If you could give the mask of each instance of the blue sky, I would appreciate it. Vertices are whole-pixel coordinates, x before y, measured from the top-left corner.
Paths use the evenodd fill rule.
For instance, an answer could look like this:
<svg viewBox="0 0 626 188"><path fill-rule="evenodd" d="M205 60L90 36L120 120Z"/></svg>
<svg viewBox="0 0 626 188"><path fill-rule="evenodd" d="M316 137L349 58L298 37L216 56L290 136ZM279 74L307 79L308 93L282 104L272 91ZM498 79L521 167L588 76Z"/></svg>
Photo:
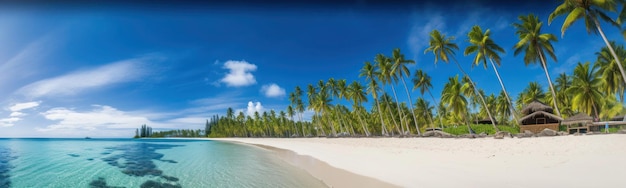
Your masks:
<svg viewBox="0 0 626 188"><path fill-rule="evenodd" d="M511 24L522 14L535 13L544 23L544 31L558 35L559 41L554 44L559 62L548 61L552 78L563 72L570 73L577 62L595 61L595 54L604 44L599 36L587 34L582 22L574 24L561 39L560 30L563 17L557 19L548 27L547 18L558 2L544 5L530 3L513 5L490 5L478 3L448 3L448 7L435 3L416 3L408 5L387 6L360 4L263 6L245 4L238 6L180 6L148 8L139 6L77 6L69 8L43 8L35 5L0 11L0 131L0 137L130 137L141 124L146 124L156 129L202 129L207 118L214 114L223 114L228 107L244 112L282 110L289 104L287 96L294 88L330 78L365 81L358 77L359 71L365 61L372 61L377 53L390 54L393 48L401 48L406 57L417 61L417 65L410 67L412 73L420 67L433 77L434 93L437 98L447 78L459 73L455 65L440 63L434 66L432 53L424 54L430 30L437 29L448 35L455 36L460 49L456 57L469 71L471 56L464 57L462 51L468 44L466 34L473 25L491 29L493 39L507 51L502 56L501 76L513 98L531 81L538 81L547 92L547 81L541 68L537 65L525 67L522 56L513 56L512 47L518 39ZM499 93L500 87L492 70L476 67L469 72L479 86L488 93ZM609 38L621 44L624 40L615 27L603 26ZM404 90L398 90L399 98L405 99ZM420 95L413 92L413 99ZM311 111L304 114L310 118Z"/></svg>

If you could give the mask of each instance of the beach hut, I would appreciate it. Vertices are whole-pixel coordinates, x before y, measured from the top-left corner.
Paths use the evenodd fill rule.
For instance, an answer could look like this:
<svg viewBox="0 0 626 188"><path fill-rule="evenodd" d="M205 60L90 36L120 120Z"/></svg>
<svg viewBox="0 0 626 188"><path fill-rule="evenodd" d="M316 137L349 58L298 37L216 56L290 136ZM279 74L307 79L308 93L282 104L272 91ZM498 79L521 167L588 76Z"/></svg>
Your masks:
<svg viewBox="0 0 626 188"><path fill-rule="evenodd" d="M567 118L561 122L562 125L566 125L569 133L571 134L576 132L581 133L585 133L589 130L589 126L593 123L593 117L590 116L584 113L579 113L571 117Z"/></svg>
<svg viewBox="0 0 626 188"><path fill-rule="evenodd" d="M611 121L624 121L624 119L625 115L618 115L613 117L612 116Z"/></svg>
<svg viewBox="0 0 626 188"><path fill-rule="evenodd" d="M525 106L522 110L523 117L519 119L520 127L520 132L523 132L527 130L535 133L540 133L543 129L548 128L554 130L558 130L559 122L563 120L562 118L553 114L553 109L549 106L545 104L535 100Z"/></svg>

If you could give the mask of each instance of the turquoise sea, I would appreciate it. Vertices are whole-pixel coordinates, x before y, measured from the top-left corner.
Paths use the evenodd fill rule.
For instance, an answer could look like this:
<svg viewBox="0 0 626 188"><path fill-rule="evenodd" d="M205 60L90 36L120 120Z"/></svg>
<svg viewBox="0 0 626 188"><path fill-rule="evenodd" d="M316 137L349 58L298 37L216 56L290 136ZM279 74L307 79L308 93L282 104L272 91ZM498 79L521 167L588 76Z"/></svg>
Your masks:
<svg viewBox="0 0 626 188"><path fill-rule="evenodd" d="M256 147L225 142L201 140L155 139L48 139L27 138L23 139L0 139L0 188L14 187L19 188L40 188L49 187L68 188L73 187L114 188L123 187L129 188L166 187L176 188L233 187L327 187L322 182L311 176L306 172L281 160L271 151Z"/></svg>

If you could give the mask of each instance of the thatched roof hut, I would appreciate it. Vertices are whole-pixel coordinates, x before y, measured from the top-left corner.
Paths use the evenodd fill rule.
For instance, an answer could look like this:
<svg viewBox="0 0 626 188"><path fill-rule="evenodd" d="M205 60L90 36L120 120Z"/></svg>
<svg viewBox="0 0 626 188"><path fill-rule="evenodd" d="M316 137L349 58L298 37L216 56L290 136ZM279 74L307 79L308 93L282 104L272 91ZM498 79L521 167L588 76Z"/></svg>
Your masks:
<svg viewBox="0 0 626 188"><path fill-rule="evenodd" d="M539 101L535 100L534 101L528 104L523 108L521 113L524 114L528 115L538 111L542 111L550 113L553 113L553 108Z"/></svg>
<svg viewBox="0 0 626 188"><path fill-rule="evenodd" d="M519 119L519 121L522 125L537 124L542 124L559 123L557 122L564 120L560 117L545 111L536 111L523 117ZM539 122L539 120L543 121L544 122Z"/></svg>
<svg viewBox="0 0 626 188"><path fill-rule="evenodd" d="M593 122L593 117L590 116L585 113L579 113L562 121L561 124L564 125L581 124L588 124Z"/></svg>

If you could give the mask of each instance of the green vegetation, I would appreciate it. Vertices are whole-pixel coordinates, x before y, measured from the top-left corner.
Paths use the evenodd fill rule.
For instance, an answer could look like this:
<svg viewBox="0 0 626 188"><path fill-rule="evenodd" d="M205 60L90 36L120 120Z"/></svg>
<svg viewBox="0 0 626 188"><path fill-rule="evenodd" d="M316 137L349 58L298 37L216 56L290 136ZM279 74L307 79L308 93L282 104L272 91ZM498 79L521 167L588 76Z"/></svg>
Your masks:
<svg viewBox="0 0 626 188"><path fill-rule="evenodd" d="M471 126L475 133L478 134L483 133L483 132L489 135L492 135L496 133L496 131L493 127L492 125L482 124L472 124ZM468 129L462 126L459 126L455 127L447 127L443 129L443 131L451 134L456 135L469 134L469 133ZM515 134L519 133L519 129L515 128L511 126L507 126L499 125L498 128L502 131L511 132L509 133Z"/></svg>

